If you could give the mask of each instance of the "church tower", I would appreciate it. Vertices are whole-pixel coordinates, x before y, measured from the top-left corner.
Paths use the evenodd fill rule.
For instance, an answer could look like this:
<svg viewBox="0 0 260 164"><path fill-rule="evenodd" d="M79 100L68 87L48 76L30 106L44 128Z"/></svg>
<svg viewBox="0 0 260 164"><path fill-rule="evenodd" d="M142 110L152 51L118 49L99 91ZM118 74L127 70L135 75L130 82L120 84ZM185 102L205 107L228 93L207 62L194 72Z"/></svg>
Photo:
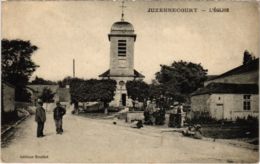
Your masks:
<svg viewBox="0 0 260 164"><path fill-rule="evenodd" d="M108 38L110 42L110 69L99 76L100 78L107 79L113 79L117 81L117 88L113 103L112 101L110 105L113 106L131 106L131 101L128 97L125 85L128 80L141 79L145 77L134 69L134 46L136 39L136 35L134 32L134 28L132 24L124 20L124 15L123 10L124 6L124 1L121 7L122 7L122 14L121 21L117 21L112 25L110 33L108 34Z"/></svg>
<svg viewBox="0 0 260 164"><path fill-rule="evenodd" d="M124 21L120 20L122 21L116 22L112 25L111 31L108 35L108 36L110 43L110 74L114 76L133 76L134 74L134 45L136 38L136 34L134 34L134 29L131 23Z"/></svg>

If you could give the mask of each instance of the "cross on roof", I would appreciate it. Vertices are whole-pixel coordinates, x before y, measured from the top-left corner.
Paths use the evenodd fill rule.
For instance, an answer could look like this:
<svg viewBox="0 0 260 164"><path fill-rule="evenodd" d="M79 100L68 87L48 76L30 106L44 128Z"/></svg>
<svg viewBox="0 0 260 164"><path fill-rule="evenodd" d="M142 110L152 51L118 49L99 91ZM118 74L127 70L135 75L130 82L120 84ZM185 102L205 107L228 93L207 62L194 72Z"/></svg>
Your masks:
<svg viewBox="0 0 260 164"><path fill-rule="evenodd" d="M122 1L122 5L120 7L122 8L121 21L124 21L124 8L126 8L126 6L124 6L124 0Z"/></svg>

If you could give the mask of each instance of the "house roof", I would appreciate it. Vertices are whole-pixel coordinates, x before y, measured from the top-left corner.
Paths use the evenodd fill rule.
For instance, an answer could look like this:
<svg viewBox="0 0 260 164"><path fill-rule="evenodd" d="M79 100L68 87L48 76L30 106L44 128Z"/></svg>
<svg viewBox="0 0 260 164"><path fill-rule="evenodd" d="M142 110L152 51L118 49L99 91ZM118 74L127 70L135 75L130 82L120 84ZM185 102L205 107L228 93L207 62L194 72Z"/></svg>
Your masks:
<svg viewBox="0 0 260 164"><path fill-rule="evenodd" d="M144 78L145 76L140 73L136 70L134 68L134 73L133 77L138 78ZM108 70L102 74L98 76L101 77L111 77L110 73L110 69Z"/></svg>
<svg viewBox="0 0 260 164"><path fill-rule="evenodd" d="M207 75L207 81L209 81L219 76L220 75Z"/></svg>
<svg viewBox="0 0 260 164"><path fill-rule="evenodd" d="M257 84L241 84L223 83L211 83L206 86L202 88L199 89L191 94L191 96L207 94L217 93L226 94L257 94L259 93L258 86Z"/></svg>
<svg viewBox="0 0 260 164"><path fill-rule="evenodd" d="M60 87L57 85L41 85L35 84L37 85L30 84L32 85L27 85L26 87L31 89L35 92L42 93L43 89L46 88L50 89L53 93L56 93L58 88Z"/></svg>
<svg viewBox="0 0 260 164"><path fill-rule="evenodd" d="M246 64L242 65L239 66L224 73L218 76L208 79L208 81L214 80L219 78L226 77L231 75L235 75L247 72L256 71L254 70L259 70L259 58L256 59Z"/></svg>

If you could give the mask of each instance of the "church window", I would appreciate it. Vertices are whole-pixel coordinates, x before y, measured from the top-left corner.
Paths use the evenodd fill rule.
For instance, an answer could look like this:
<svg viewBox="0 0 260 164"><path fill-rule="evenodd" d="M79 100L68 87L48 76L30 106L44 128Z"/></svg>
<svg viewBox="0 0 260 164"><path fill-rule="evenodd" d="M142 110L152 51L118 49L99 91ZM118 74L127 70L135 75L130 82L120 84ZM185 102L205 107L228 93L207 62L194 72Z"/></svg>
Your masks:
<svg viewBox="0 0 260 164"><path fill-rule="evenodd" d="M118 40L118 56L126 56L126 40Z"/></svg>
<svg viewBox="0 0 260 164"><path fill-rule="evenodd" d="M245 110L250 110L251 108L251 100L250 102L251 95L244 95L243 108Z"/></svg>

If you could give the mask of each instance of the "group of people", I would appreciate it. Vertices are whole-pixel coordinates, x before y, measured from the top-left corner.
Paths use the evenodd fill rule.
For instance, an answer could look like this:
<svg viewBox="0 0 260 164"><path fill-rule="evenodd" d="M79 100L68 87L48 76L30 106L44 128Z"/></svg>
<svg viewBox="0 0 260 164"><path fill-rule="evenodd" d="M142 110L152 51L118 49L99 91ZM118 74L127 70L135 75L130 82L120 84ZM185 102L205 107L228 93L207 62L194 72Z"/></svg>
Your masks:
<svg viewBox="0 0 260 164"><path fill-rule="evenodd" d="M145 124L154 125L154 124L156 125L160 125L164 124L165 118L165 109L161 104L160 102L156 102L155 98L154 100L151 101L149 100L148 99L147 106L144 111L145 123Z"/></svg>
<svg viewBox="0 0 260 164"><path fill-rule="evenodd" d="M37 123L37 136L38 138L46 136L43 134L44 126L44 125L46 121L46 112L44 108L43 109L43 104L42 100L38 99L36 111L35 116L35 120ZM66 110L61 106L60 102L56 102L56 106L53 111L53 116L55 123L56 129L56 133L58 134L62 134L63 132L62 123L62 119L65 114L66 114Z"/></svg>

